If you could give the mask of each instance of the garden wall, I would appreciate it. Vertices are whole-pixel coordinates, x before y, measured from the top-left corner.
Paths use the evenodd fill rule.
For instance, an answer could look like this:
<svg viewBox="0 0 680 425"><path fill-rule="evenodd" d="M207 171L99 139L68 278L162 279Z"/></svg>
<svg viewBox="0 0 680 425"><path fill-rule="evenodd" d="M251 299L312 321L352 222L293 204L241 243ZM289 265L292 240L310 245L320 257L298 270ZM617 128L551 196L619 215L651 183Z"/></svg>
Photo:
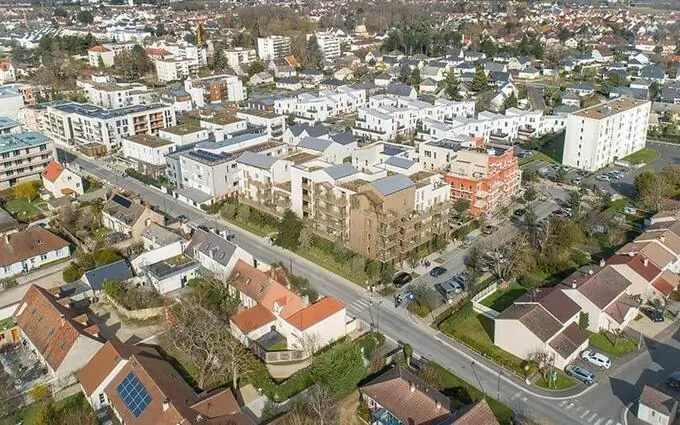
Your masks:
<svg viewBox="0 0 680 425"><path fill-rule="evenodd" d="M167 307L165 306L150 308L134 310L129 310L127 309L115 300L106 294L102 294L104 298L112 304L120 314L129 319L145 320L158 317L164 314Z"/></svg>

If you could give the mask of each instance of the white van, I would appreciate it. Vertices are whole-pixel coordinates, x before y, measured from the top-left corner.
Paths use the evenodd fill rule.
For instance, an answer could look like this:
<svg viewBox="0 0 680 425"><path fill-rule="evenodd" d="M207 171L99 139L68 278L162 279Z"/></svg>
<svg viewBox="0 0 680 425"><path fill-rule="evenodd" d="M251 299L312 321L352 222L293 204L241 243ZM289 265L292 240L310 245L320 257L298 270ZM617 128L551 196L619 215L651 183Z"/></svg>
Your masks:
<svg viewBox="0 0 680 425"><path fill-rule="evenodd" d="M582 359L591 363L603 369L609 369L611 366L611 362L610 358L603 354L590 350L585 350L581 355Z"/></svg>

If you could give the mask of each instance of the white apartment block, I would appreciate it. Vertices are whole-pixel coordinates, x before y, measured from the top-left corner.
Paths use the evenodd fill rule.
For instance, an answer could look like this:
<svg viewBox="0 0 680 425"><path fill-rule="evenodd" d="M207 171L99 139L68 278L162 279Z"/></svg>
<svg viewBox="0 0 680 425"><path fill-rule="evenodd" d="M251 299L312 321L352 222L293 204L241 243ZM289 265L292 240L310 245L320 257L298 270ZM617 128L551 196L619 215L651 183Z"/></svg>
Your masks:
<svg viewBox="0 0 680 425"><path fill-rule="evenodd" d="M253 62L257 59L256 50L254 49L248 49L240 47L236 47L238 48L225 49L224 52L229 67L236 69L241 66L249 64Z"/></svg>
<svg viewBox="0 0 680 425"><path fill-rule="evenodd" d="M238 102L246 99L246 92L240 77L224 74L200 78L194 78L185 80L184 85L185 89L191 96L193 104L197 107L202 107L207 104L218 103L222 103L223 101Z"/></svg>
<svg viewBox="0 0 680 425"><path fill-rule="evenodd" d="M109 109L119 108L147 103L151 103L151 95L147 87L141 84L134 83L130 84L121 84L109 82L101 82L90 80L84 80L78 79L76 82L77 86L85 92L88 98L89 103Z"/></svg>
<svg viewBox="0 0 680 425"><path fill-rule="evenodd" d="M645 147L647 126L651 105L649 101L619 98L580 110L568 116L566 130L564 151L562 160L562 164L589 171L594 171L609 165L616 161Z"/></svg>
<svg viewBox="0 0 680 425"><path fill-rule="evenodd" d="M27 132L23 133L7 134L0 136L0 190L6 189L24 181L38 179L43 171L54 157L54 143L41 133L33 132Z"/></svg>
<svg viewBox="0 0 680 425"><path fill-rule="evenodd" d="M11 62L7 60L3 61L0 61L0 83L4 83L16 81L16 77L15 68Z"/></svg>
<svg viewBox="0 0 680 425"><path fill-rule="evenodd" d="M291 55L291 38L284 36L269 36L267 37L258 37L258 44L257 53L260 60L267 61Z"/></svg>
<svg viewBox="0 0 680 425"><path fill-rule="evenodd" d="M122 139L122 150L124 157L130 159L155 166L165 166L165 156L174 150L174 146L171 141L154 136L142 134L129 136Z"/></svg>
<svg viewBox="0 0 680 425"><path fill-rule="evenodd" d="M158 135L159 137L170 141L176 146L182 146L194 144L200 141L204 141L208 139L208 130L190 125L185 124L176 126L168 127L159 130Z"/></svg>
<svg viewBox="0 0 680 425"><path fill-rule="evenodd" d="M286 121L285 116L275 113L267 111L252 109L248 109L244 110L238 110L236 114L236 118L242 119L252 126L260 126L266 128L266 131L269 136L278 140L281 140L286 127Z"/></svg>
<svg viewBox="0 0 680 425"><path fill-rule="evenodd" d="M164 82L182 80L198 74L199 64L197 60L185 57L174 57L172 58L158 59L154 62L155 64L158 80Z"/></svg>
<svg viewBox="0 0 680 425"><path fill-rule="evenodd" d="M230 116L220 116L218 117L200 119L200 126L213 134L215 141L224 140L233 134L243 132L248 129L248 124L246 120L237 118Z"/></svg>
<svg viewBox="0 0 680 425"><path fill-rule="evenodd" d="M17 90L0 86L0 117L11 118L9 119L15 120L19 118L20 111L25 107L23 95Z"/></svg>
<svg viewBox="0 0 680 425"><path fill-rule="evenodd" d="M160 104L139 105L114 109L105 109L94 105L71 102L48 106L44 116L45 132L56 142L71 146L86 145L93 143L105 145L108 150L114 150L120 147L122 138L139 134L157 135L160 129L177 125L175 112L172 106Z"/></svg>
<svg viewBox="0 0 680 425"><path fill-rule="evenodd" d="M88 61L91 66L96 68L102 65L105 67L110 67L114 65L115 57L119 54L126 51L130 51L138 43L105 43L88 48Z"/></svg>
<svg viewBox="0 0 680 425"><path fill-rule="evenodd" d="M332 59L341 56L341 39L335 35L331 33L327 32L316 32L317 43L323 55L326 60ZM307 34L307 41L312 37L312 34Z"/></svg>
<svg viewBox="0 0 680 425"><path fill-rule="evenodd" d="M330 117L357 112L358 108L365 106L367 101L366 90L362 89L355 89L348 86L341 86L333 91L321 91L316 95L309 93L303 93L293 97L287 97L274 100L274 111L278 114L293 116L297 121L312 124L322 122L326 120Z"/></svg>
<svg viewBox="0 0 680 425"><path fill-rule="evenodd" d="M175 43L171 43L160 41L147 46L150 48L161 49L170 53L177 58L184 58L193 60L197 63L199 67L207 66L207 49L202 46L196 46L183 41Z"/></svg>

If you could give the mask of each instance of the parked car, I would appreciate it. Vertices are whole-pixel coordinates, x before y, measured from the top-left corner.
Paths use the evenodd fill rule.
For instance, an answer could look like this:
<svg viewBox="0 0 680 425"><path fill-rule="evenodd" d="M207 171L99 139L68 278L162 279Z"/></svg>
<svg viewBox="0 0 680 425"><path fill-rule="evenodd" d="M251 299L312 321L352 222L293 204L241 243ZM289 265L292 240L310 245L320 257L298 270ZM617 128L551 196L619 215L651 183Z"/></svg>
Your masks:
<svg viewBox="0 0 680 425"><path fill-rule="evenodd" d="M666 381L667 386L668 386L675 390L680 390L680 370L675 370L675 371L671 373L668 377Z"/></svg>
<svg viewBox="0 0 680 425"><path fill-rule="evenodd" d="M180 221L180 223L186 223L190 220L189 219L187 216L183 215L178 215L180 216L177 216L178 221Z"/></svg>
<svg viewBox="0 0 680 425"><path fill-rule="evenodd" d="M520 217L524 216L526 212L526 210L522 208L518 208L520 209L516 209L513 213L514 216L519 218Z"/></svg>
<svg viewBox="0 0 680 425"><path fill-rule="evenodd" d="M591 350L586 350L582 352L581 357L582 359L591 363L603 369L609 369L611 366L611 359L605 355L601 353Z"/></svg>
<svg viewBox="0 0 680 425"><path fill-rule="evenodd" d="M641 310L643 314L647 316L652 322L663 322L664 320L663 314L658 310L653 308L642 308Z"/></svg>
<svg viewBox="0 0 680 425"><path fill-rule="evenodd" d="M583 382L584 384L589 385L593 383L595 379L595 374L590 370L584 367L574 365L570 364L565 368L565 372L569 375Z"/></svg>
<svg viewBox="0 0 680 425"><path fill-rule="evenodd" d="M429 274L433 277L438 277L446 273L447 269L443 267L439 266L436 266L430 270Z"/></svg>
<svg viewBox="0 0 680 425"><path fill-rule="evenodd" d="M601 174L601 175L596 176L596 180L598 180L607 182L611 181L611 179L609 175L605 174Z"/></svg>
<svg viewBox="0 0 680 425"><path fill-rule="evenodd" d="M442 296L446 301L453 299L458 294L463 291L458 287L449 281L439 284L435 284L435 288Z"/></svg>
<svg viewBox="0 0 680 425"><path fill-rule="evenodd" d="M499 227L492 225L487 225L483 227L481 231L484 235L490 235L499 229L497 228Z"/></svg>
<svg viewBox="0 0 680 425"><path fill-rule="evenodd" d="M393 281L393 285L398 288L403 286L410 282L413 279L411 274L410 274L406 272L400 272L394 277Z"/></svg>
<svg viewBox="0 0 680 425"><path fill-rule="evenodd" d="M476 240L477 239L475 236L471 235L467 235L463 240L462 242L463 246L468 247L472 245Z"/></svg>
<svg viewBox="0 0 680 425"><path fill-rule="evenodd" d="M578 186L579 185L582 183L582 179L579 177L572 179L571 183L574 185Z"/></svg>

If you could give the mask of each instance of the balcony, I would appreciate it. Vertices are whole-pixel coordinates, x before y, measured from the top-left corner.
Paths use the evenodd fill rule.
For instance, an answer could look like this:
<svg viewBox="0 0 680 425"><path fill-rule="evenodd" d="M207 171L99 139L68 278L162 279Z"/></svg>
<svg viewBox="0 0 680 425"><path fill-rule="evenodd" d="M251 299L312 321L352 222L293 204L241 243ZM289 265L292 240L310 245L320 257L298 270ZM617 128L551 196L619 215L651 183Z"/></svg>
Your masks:
<svg viewBox="0 0 680 425"><path fill-rule="evenodd" d="M491 141L499 142L504 143L509 142L510 140L509 134L498 131L495 131L490 133L489 137Z"/></svg>
<svg viewBox="0 0 680 425"><path fill-rule="evenodd" d="M537 130L530 126L526 126L522 127L519 127L518 129L518 133L524 135L530 136L534 134L536 131Z"/></svg>

